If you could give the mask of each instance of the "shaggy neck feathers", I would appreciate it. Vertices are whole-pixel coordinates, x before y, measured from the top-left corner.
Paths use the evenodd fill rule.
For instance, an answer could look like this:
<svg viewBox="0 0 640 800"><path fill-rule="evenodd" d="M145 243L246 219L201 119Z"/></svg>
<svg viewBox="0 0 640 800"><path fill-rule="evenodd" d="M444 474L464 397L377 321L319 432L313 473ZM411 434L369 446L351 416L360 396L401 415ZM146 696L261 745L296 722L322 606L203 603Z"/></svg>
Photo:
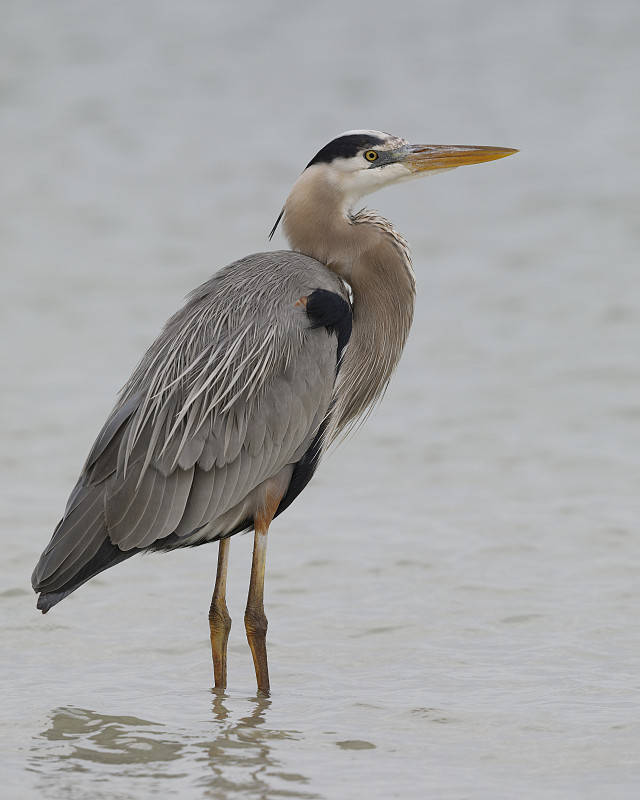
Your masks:
<svg viewBox="0 0 640 800"><path fill-rule="evenodd" d="M285 205L283 222L285 234L292 248L321 262L349 284L352 294L353 330L342 364L335 393L336 399L327 435L328 442L352 428L358 420L364 418L381 398L401 356L412 321L415 295L415 282L408 245L388 221L373 212L364 210L354 215L350 213L348 185L341 191L324 175L308 169L294 186ZM348 174L335 179L349 182Z"/></svg>

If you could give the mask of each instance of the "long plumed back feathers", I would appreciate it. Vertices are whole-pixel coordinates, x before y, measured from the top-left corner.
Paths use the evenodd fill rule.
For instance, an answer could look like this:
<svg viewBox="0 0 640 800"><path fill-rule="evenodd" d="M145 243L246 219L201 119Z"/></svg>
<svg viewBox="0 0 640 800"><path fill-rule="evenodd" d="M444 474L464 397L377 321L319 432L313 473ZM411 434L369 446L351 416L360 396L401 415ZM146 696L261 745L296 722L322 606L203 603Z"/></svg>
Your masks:
<svg viewBox="0 0 640 800"><path fill-rule="evenodd" d="M297 326L275 325L270 315L277 296L286 291L286 273L282 268L283 257L292 261L305 258L289 252L261 254L261 271L257 273L250 257L230 265L190 295L185 306L169 320L158 339L142 360L124 389L119 403L124 405L131 397L142 396L134 416L123 456L123 468L126 469L143 430L151 425L155 433L158 458L164 456L171 450L174 454L167 468L175 468L183 448L203 424L208 424L217 416L227 414L235 405L258 402L266 380L277 371L276 363L284 370L301 342L302 330ZM278 280L270 279L270 268L278 271ZM309 269L309 286L314 284L313 270ZM241 295L235 289L238 283L246 290ZM173 410L173 402L180 397L180 407ZM234 295L234 303L228 303L229 294ZM148 449L146 467L153 448ZM337 277L334 288L341 287Z"/></svg>

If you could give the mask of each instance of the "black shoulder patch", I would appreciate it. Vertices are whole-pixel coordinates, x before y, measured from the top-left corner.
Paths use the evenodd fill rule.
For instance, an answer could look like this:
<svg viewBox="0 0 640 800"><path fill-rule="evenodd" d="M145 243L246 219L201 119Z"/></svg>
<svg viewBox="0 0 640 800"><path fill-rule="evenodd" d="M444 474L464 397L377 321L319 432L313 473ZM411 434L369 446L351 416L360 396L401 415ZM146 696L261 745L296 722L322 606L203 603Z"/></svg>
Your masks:
<svg viewBox="0 0 640 800"><path fill-rule="evenodd" d="M374 147L383 144L384 140L379 137L366 133L356 133L338 137L323 147L314 157L309 163L307 167L317 163L330 163L337 158L349 158L354 156L360 151L369 147Z"/></svg>
<svg viewBox="0 0 640 800"><path fill-rule="evenodd" d="M352 312L349 304L339 294L323 289L316 289L307 297L306 310L307 314L312 322L311 328L326 327L328 334L336 334L338 342L337 361L339 365L343 352L350 338L352 327Z"/></svg>

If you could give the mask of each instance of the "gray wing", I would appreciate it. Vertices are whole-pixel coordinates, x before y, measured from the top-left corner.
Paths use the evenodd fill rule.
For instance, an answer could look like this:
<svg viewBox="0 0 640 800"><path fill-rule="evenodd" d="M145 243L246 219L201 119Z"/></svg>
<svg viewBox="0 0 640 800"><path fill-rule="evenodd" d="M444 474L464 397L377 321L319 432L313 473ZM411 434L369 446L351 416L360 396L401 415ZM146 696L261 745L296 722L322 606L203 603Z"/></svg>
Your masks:
<svg viewBox="0 0 640 800"><path fill-rule="evenodd" d="M325 328L312 328L301 298L321 287L347 298L344 286L330 271L312 259L286 251L253 255L226 267L191 295L186 305L171 319L132 375L91 450L62 519L33 573L33 589L43 593L38 605L44 610L101 570L144 548L192 544L226 535L248 520L245 500L256 487L300 459L310 445L329 408L336 373L337 341Z"/></svg>

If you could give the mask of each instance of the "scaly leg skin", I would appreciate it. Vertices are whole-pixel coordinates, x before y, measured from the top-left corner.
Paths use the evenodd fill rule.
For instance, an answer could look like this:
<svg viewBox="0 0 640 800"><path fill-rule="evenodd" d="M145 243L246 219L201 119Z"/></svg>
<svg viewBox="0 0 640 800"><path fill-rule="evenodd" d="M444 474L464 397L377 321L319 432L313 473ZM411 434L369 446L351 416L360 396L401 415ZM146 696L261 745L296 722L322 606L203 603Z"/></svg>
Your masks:
<svg viewBox="0 0 640 800"><path fill-rule="evenodd" d="M268 623L264 610L263 597L267 538L269 524L273 515L258 515L255 520L255 532L250 584L247 605L245 613L245 624L248 642L251 649L255 668L258 693L269 697L270 689L266 645L266 635Z"/></svg>
<svg viewBox="0 0 640 800"><path fill-rule="evenodd" d="M216 580L209 613L209 621L215 684L215 689L224 690L227 684L227 645L231 624L231 619L227 609L225 597L226 591L226 582L230 539L221 539L219 543L219 550Z"/></svg>

